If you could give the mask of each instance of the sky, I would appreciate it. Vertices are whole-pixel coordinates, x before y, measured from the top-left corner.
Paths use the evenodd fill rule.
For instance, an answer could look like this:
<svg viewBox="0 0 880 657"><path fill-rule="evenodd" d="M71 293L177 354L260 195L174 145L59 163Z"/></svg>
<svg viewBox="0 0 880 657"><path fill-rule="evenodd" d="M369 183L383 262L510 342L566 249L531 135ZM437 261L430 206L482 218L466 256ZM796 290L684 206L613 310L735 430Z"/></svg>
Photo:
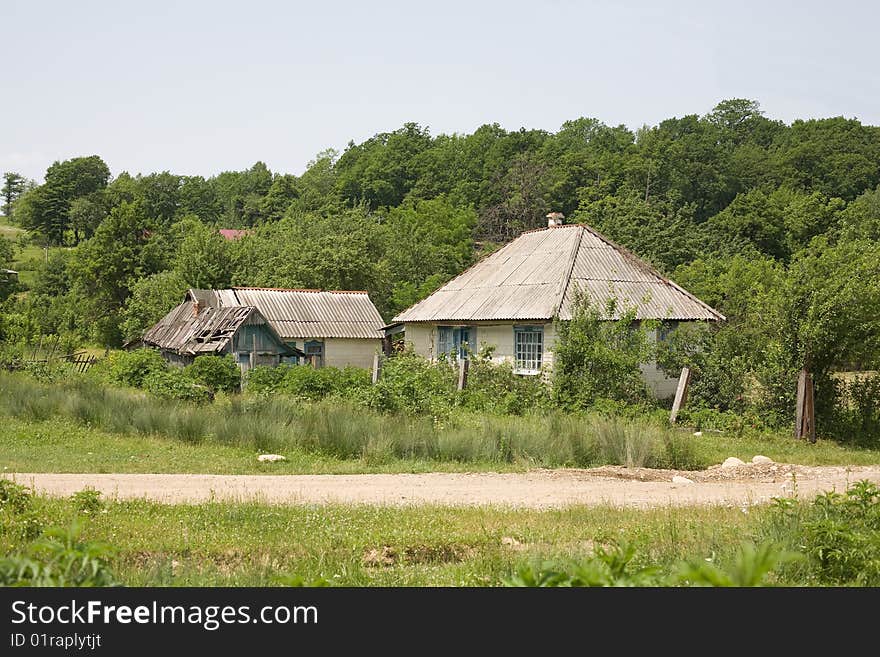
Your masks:
<svg viewBox="0 0 880 657"><path fill-rule="evenodd" d="M768 117L785 120L843 116L880 126L880 75L876 36L880 4L864 0L808 1L546 1L342 2L248 1L174 2L0 0L0 171L15 171L39 181L52 161L98 153L114 174L163 171L207 177L222 171L246 169L259 159L276 172L300 174L318 153L416 122L433 133L469 133L486 123L557 131L564 121L584 116L635 129L675 116L706 113L723 98L757 99Z"/></svg>

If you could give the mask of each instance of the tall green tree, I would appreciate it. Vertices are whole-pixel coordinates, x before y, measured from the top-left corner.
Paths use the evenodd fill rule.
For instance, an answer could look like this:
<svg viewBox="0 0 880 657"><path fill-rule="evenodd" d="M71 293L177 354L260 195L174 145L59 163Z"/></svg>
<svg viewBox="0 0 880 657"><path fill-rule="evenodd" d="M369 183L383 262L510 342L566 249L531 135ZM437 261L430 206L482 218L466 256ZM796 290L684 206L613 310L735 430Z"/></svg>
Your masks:
<svg viewBox="0 0 880 657"><path fill-rule="evenodd" d="M16 172L5 172L3 175L3 184L0 190L0 195L3 201L2 208L3 215L9 217L12 213L12 208L14 203L26 189L27 181L22 175Z"/></svg>

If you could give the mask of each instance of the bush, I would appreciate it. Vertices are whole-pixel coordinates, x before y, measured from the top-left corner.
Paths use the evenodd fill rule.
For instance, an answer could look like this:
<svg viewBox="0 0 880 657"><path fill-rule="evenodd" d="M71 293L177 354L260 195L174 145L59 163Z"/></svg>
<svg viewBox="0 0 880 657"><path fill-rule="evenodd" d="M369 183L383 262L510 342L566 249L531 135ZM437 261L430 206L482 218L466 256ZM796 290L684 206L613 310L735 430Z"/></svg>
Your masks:
<svg viewBox="0 0 880 657"><path fill-rule="evenodd" d="M8 556L0 561L0 586L60 586L83 587L116 585L115 579L109 567L109 562L112 552L108 547L100 543L79 541L79 528L75 525L69 529L52 528L18 554Z"/></svg>
<svg viewBox="0 0 880 657"><path fill-rule="evenodd" d="M472 358L467 387L459 393L458 404L470 410L511 415L522 415L529 412L548 409L550 403L550 392L542 377L515 375L512 363L495 364L491 360L491 352Z"/></svg>
<svg viewBox="0 0 880 657"><path fill-rule="evenodd" d="M196 358L192 365L185 368L185 372L190 378L214 392L234 392L239 390L241 385L241 371L234 361L231 355L222 356L210 355L203 355Z"/></svg>
<svg viewBox="0 0 880 657"><path fill-rule="evenodd" d="M835 397L837 402L828 417L816 416L820 431L835 438L841 442L854 444L875 449L880 447L880 374L860 375L849 381L832 381L835 386Z"/></svg>
<svg viewBox="0 0 880 657"><path fill-rule="evenodd" d="M432 363L422 357L411 352L407 352L385 360L379 382L366 391L365 401L369 407L382 412L417 414L440 416L447 415L455 404L456 396L456 372L447 362Z"/></svg>
<svg viewBox="0 0 880 657"><path fill-rule="evenodd" d="M653 349L646 331L652 328L649 324L636 322L635 308L620 313L615 301L611 300L603 312L590 305L585 297L579 297L574 304L573 317L570 321L558 322L557 329L559 337L554 352L553 381L553 398L559 406L567 410L584 410L590 408L600 397L635 404L645 403L652 398L641 375L640 365L653 359Z"/></svg>
<svg viewBox="0 0 880 657"><path fill-rule="evenodd" d="M263 366L259 366L249 370L246 375L245 382L245 388L248 393L259 394L266 394L278 392L289 367L282 365L277 367Z"/></svg>
<svg viewBox="0 0 880 657"><path fill-rule="evenodd" d="M285 368L283 378L276 388L280 391L304 400L315 401L332 396L338 396L358 399L363 388L371 386L371 377L368 371L362 368L348 367L341 369L333 367L327 367L316 369L306 365L298 365Z"/></svg>
<svg viewBox="0 0 880 657"><path fill-rule="evenodd" d="M146 379L151 375L163 372L168 368L164 359L158 351L144 348L132 351L114 353L110 358L110 377L113 382L124 385L139 388L144 387Z"/></svg>
<svg viewBox="0 0 880 657"><path fill-rule="evenodd" d="M152 394L162 399L203 403L213 401L213 394L209 388L196 382L189 378L183 369L174 368L174 369L156 371L148 375L143 382L143 387Z"/></svg>

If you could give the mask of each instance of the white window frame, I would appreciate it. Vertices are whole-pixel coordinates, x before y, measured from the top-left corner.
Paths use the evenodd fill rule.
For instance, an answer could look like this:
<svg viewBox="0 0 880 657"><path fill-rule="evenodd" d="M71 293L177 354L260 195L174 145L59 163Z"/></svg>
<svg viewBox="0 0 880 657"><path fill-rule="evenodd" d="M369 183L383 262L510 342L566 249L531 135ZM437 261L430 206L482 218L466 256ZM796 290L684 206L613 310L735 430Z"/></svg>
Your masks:
<svg viewBox="0 0 880 657"><path fill-rule="evenodd" d="M543 362L544 340L544 325L525 325L519 326L515 325L513 329L514 335L514 373L528 375L540 375Z"/></svg>

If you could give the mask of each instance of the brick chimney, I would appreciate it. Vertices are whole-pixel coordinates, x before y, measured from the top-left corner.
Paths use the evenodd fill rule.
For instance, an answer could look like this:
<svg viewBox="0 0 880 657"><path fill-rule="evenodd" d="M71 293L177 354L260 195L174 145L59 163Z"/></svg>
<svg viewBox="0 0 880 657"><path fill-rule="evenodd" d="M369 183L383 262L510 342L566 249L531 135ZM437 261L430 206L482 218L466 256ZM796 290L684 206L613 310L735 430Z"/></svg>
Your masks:
<svg viewBox="0 0 880 657"><path fill-rule="evenodd" d="M551 228L561 226L564 224L564 214L560 212L551 212L546 215L548 222L548 228Z"/></svg>
<svg viewBox="0 0 880 657"><path fill-rule="evenodd" d="M193 303L193 317L198 317L199 314L201 309L200 304L198 300L194 300Z"/></svg>

